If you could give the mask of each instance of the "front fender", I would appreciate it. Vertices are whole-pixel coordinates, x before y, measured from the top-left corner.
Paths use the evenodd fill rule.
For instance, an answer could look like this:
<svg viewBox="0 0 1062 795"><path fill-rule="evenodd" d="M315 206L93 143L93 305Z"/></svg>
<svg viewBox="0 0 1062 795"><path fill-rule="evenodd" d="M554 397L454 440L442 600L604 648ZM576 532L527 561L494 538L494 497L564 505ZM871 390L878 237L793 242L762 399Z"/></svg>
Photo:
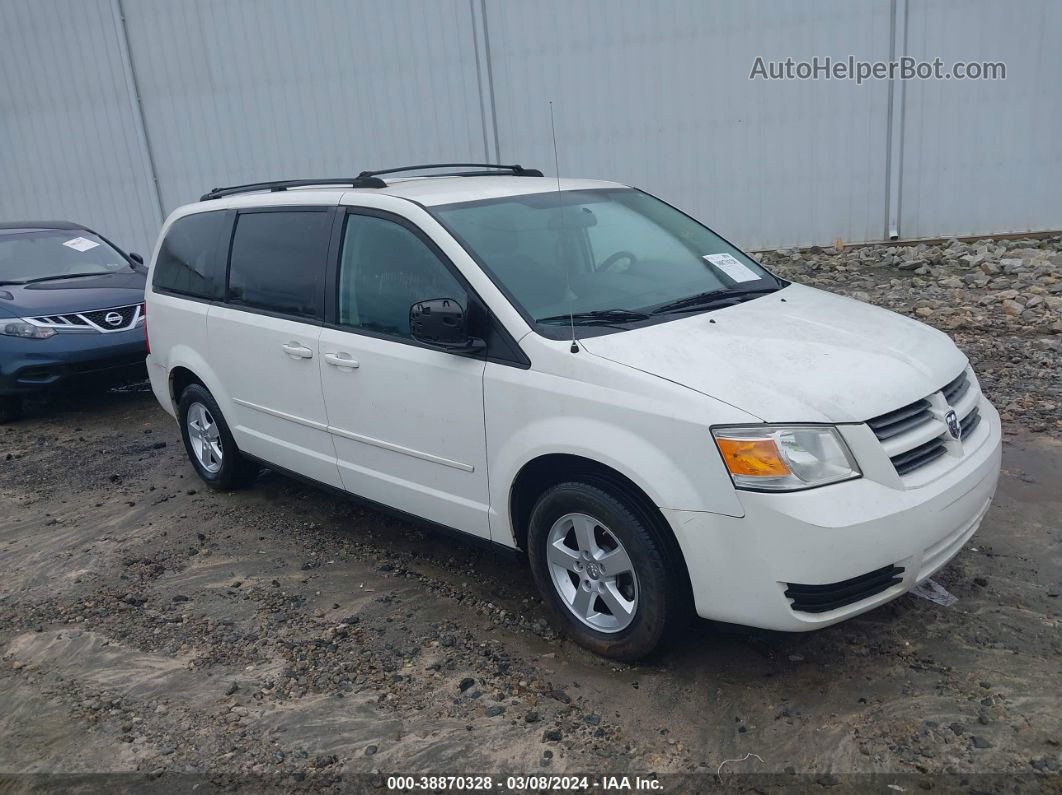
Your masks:
<svg viewBox="0 0 1062 795"><path fill-rule="evenodd" d="M510 510L511 489L523 467L543 455L564 454L579 456L611 468L633 482L660 508L706 511L740 517L744 511L710 435L709 426L727 416L744 419L745 415L702 395L638 374L641 389L618 391L526 371L510 374L497 371L496 377L486 379L484 402L487 430L492 539L500 543L515 543ZM654 390L653 380L668 388L666 401Z"/></svg>

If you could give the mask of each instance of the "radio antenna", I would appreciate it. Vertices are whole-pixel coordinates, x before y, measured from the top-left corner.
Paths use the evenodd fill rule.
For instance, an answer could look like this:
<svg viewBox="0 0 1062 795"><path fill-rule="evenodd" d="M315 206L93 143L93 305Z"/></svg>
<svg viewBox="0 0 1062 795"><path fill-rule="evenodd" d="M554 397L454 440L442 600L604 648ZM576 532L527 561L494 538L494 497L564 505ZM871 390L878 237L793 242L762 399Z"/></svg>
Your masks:
<svg viewBox="0 0 1062 795"><path fill-rule="evenodd" d="M562 194L559 170L559 161L552 99L549 103L551 129L554 155L558 205L561 223L561 230L563 233L563 207L561 193ZM571 332L571 344L570 351L574 354L580 351L576 338L575 329L572 296L569 282L567 290L569 297L569 313ZM566 280L568 280L568 274L566 269Z"/></svg>

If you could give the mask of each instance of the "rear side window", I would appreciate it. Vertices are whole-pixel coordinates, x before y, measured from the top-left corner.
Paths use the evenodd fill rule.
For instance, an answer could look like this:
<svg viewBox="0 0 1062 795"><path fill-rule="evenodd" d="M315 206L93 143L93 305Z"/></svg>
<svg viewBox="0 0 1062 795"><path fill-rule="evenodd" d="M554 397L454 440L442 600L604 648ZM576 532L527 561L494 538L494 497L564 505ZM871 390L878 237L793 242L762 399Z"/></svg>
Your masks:
<svg viewBox="0 0 1062 795"><path fill-rule="evenodd" d="M216 256L226 214L222 212L205 212L185 216L176 220L170 227L160 248L153 275L153 286L155 290L208 299L221 299L223 292L223 275Z"/></svg>
<svg viewBox="0 0 1062 795"><path fill-rule="evenodd" d="M331 216L327 211L282 211L241 213L237 217L229 265L228 300L234 303L284 314L313 318L320 316L325 267Z"/></svg>

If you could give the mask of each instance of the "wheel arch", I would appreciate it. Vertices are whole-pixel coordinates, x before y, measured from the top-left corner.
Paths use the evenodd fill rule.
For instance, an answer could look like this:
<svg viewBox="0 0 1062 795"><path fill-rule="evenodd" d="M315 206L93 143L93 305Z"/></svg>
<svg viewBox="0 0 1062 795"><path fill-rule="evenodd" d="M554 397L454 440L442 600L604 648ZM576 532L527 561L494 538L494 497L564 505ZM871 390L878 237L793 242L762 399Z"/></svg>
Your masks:
<svg viewBox="0 0 1062 795"><path fill-rule="evenodd" d="M171 400L176 408L180 400L180 396L187 387L192 384L198 384L209 390L209 388L199 376L189 368L182 365L172 368L169 374L169 392Z"/></svg>
<svg viewBox="0 0 1062 795"><path fill-rule="evenodd" d="M551 487L569 481L583 482L603 489L622 501L644 522L657 531L665 546L664 551L671 566L681 573L682 580L692 600L691 582L685 559L678 541L670 525L659 508L642 488L629 477L610 466L583 456L566 453L547 453L539 456L525 463L518 472L510 488L509 501L509 516L516 546L527 552L528 525L531 513L538 498Z"/></svg>
<svg viewBox="0 0 1062 795"><path fill-rule="evenodd" d="M184 345L172 348L167 358L167 380L170 398L176 411L181 393L189 384L198 383L208 390L217 402L226 416L231 415L231 407L227 392L223 388L220 380L207 362L196 350Z"/></svg>

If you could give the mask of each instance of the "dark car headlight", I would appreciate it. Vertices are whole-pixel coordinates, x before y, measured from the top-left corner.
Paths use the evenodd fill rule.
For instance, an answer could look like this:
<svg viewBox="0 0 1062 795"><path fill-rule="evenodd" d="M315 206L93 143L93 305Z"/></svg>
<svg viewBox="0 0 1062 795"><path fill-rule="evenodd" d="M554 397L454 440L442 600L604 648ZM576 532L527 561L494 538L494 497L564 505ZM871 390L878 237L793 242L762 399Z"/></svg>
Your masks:
<svg viewBox="0 0 1062 795"><path fill-rule="evenodd" d="M11 320L0 320L0 334L16 337L34 339L45 339L55 335L56 333L55 329L42 326L38 326L21 319L15 319Z"/></svg>

